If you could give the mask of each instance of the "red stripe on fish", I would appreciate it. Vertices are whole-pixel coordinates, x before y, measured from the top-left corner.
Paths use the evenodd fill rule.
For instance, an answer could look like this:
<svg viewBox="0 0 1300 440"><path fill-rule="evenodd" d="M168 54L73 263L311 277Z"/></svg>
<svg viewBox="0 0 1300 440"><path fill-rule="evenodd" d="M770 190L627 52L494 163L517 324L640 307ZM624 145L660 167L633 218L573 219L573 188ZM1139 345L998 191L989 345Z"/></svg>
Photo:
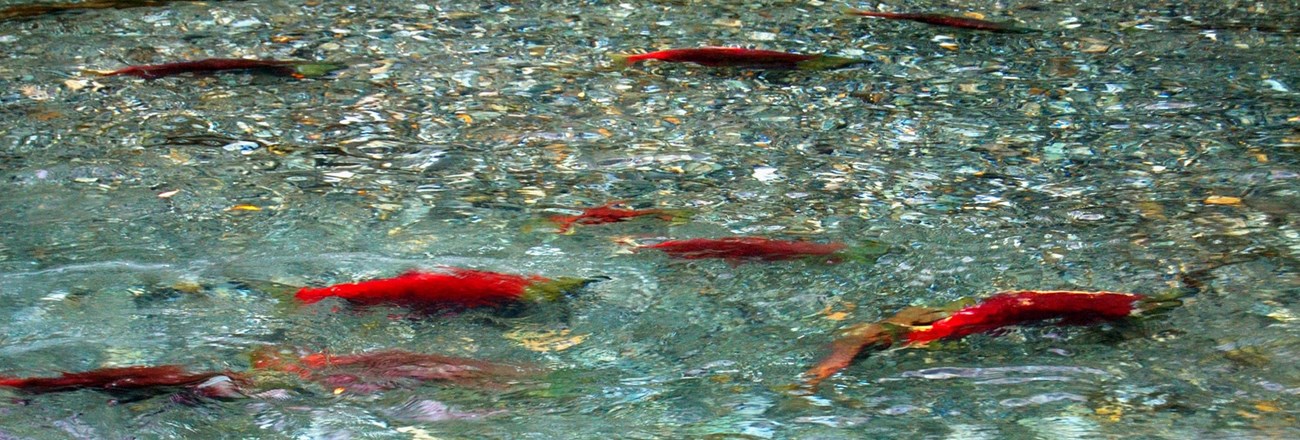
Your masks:
<svg viewBox="0 0 1300 440"><path fill-rule="evenodd" d="M662 50L643 54L612 55L617 64L630 65L649 60L655 60L667 62L687 62L712 67L737 67L779 69L792 69L813 70L834 68L864 62L862 60L818 54L803 54L766 50L731 47L705 47Z"/></svg>
<svg viewBox="0 0 1300 440"><path fill-rule="evenodd" d="M906 343L917 344L943 339L957 339L968 335L987 332L1010 326L1059 319L1058 325L1080 325L1122 319L1135 314L1137 302L1145 298L1141 295L1111 292L1047 291L1016 291L999 293L972 306L961 309L946 318L934 322L928 326L907 333Z"/></svg>
<svg viewBox="0 0 1300 440"><path fill-rule="evenodd" d="M971 18L925 13L899 13L877 12L858 10L848 10L847 14L897 20L905 20L940 26L993 32L1010 33L1024 33L1032 30L1007 24Z"/></svg>
<svg viewBox="0 0 1300 440"><path fill-rule="evenodd" d="M329 297L338 297L356 305L368 305L389 304L409 306L449 306L474 307L497 306L520 300L529 286L551 280L538 276L524 276L459 268L448 268L447 272L428 272L412 271L396 277L345 284L340 284L322 288L303 288L294 296L308 305Z"/></svg>
<svg viewBox="0 0 1300 440"><path fill-rule="evenodd" d="M343 67L337 64L300 61L213 58L200 60L150 65L131 66L108 72L98 72L103 76L129 75L147 79L154 79L186 73L206 73L242 70L258 71L283 76L291 76L300 78L320 76Z"/></svg>
<svg viewBox="0 0 1300 440"><path fill-rule="evenodd" d="M558 226L557 233L568 233L574 224L591 225L620 222L643 216L654 216L666 221L675 221L689 217L689 212L682 210L652 209L637 209L615 208L623 202L611 202L601 206L586 209L578 216L553 216L549 219Z"/></svg>
<svg viewBox="0 0 1300 440"><path fill-rule="evenodd" d="M664 252L673 258L690 259L706 259L711 258L726 259L735 261L744 260L779 261L811 257L827 257L832 261L839 261L838 252L847 249L847 245L840 243L820 243L804 241L794 241L776 240L758 237L726 237L714 239L704 238L666 241L652 245L641 246L636 249L652 249Z"/></svg>
<svg viewBox="0 0 1300 440"><path fill-rule="evenodd" d="M1055 325L1080 325L1119 320L1135 316L1144 316L1180 306L1179 292L1153 297L1135 294L1103 291L1011 291L998 293L973 305L935 308L909 307L880 322L852 325L832 342L831 352L804 374L804 385L814 389L820 382L845 368L867 348L882 350L901 344L908 346L922 345L932 341L958 339L972 334L988 332L1014 325L1036 324L1056 320Z"/></svg>
<svg viewBox="0 0 1300 440"><path fill-rule="evenodd" d="M87 389L106 391L121 391L175 388L199 384L212 378L220 376L230 376L230 373L207 372L199 373L192 373L177 365L164 365L160 366L141 366L106 368L76 373L64 373L56 377L36 377L26 378L0 377L0 386L14 388L31 393L46 393Z"/></svg>
<svg viewBox="0 0 1300 440"><path fill-rule="evenodd" d="M367 392L398 387L402 381L425 382L432 381L453 383L457 385L495 387L515 379L536 374L537 370L525 367L466 358L391 350L345 355L339 355L323 352L306 354L287 361L271 347L254 351L253 360L254 368L295 373L304 379L334 387L339 387L358 392Z"/></svg>
<svg viewBox="0 0 1300 440"><path fill-rule="evenodd" d="M387 304L419 308L462 307L467 308L501 306L509 303L527 301L536 302L553 301L602 277L587 279L569 277L547 278L535 275L526 276L458 268L447 268L442 272L411 271L397 277L336 285L322 288L303 288L296 293L295 297L304 303L311 304L330 297L337 297L355 305L366 306Z"/></svg>

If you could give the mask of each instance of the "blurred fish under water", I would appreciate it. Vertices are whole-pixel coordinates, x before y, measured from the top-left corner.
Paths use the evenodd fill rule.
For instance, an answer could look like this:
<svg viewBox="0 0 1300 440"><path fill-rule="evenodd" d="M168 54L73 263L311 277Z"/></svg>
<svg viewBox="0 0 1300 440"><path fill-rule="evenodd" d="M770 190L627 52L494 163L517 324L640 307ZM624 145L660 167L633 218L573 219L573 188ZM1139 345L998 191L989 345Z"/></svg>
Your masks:
<svg viewBox="0 0 1300 440"><path fill-rule="evenodd" d="M0 371L21 376L0 381L0 438L414 437L555 438L1299 438L1295 416L1296 291L1300 290L1300 187L1294 4L1093 2L857 5L887 19L867 19L822 2L427 2L423 3L90 1L64 4L0 0L0 228ZM115 76L85 74L121 65Z"/></svg>

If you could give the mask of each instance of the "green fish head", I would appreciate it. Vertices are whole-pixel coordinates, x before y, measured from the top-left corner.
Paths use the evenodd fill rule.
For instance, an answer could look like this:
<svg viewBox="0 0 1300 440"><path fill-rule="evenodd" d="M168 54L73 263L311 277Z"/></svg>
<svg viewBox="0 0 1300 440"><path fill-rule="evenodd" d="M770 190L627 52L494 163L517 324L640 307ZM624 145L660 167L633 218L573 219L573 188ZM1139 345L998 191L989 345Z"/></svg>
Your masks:
<svg viewBox="0 0 1300 440"><path fill-rule="evenodd" d="M849 261L869 264L873 263L881 256L889 252L891 248L888 244L874 240L862 240L858 246L849 247L836 253L836 255L841 256L844 260Z"/></svg>
<svg viewBox="0 0 1300 440"><path fill-rule="evenodd" d="M580 278L576 277L561 277L547 281L535 283L525 288L522 298L527 301L538 302L552 302L557 301L570 293L575 292L580 289L591 283L610 279L606 277Z"/></svg>
<svg viewBox="0 0 1300 440"><path fill-rule="evenodd" d="M833 56L823 54L811 59L806 60L798 63L796 67L800 70L826 70L839 68L857 64L861 64L869 62L868 60L852 58Z"/></svg>
<svg viewBox="0 0 1300 440"><path fill-rule="evenodd" d="M338 63L318 62L306 62L294 65L294 72L304 78L315 78L327 75L334 71L342 69L347 66Z"/></svg>

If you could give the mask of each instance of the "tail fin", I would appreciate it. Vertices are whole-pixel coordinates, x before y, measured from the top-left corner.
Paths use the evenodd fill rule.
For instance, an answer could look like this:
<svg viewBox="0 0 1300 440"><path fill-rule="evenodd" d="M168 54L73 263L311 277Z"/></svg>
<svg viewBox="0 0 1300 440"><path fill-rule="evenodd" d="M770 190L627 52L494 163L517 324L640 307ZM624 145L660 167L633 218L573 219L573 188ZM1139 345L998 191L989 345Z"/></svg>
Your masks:
<svg viewBox="0 0 1300 440"><path fill-rule="evenodd" d="M574 233L573 226L579 220L580 216L558 216L550 216L547 220L556 226L556 233L564 235L570 235Z"/></svg>
<svg viewBox="0 0 1300 440"><path fill-rule="evenodd" d="M312 375L311 371L298 363L297 352L270 345L264 345L253 350L249 355L252 370L242 375L245 380L256 382L258 386L264 389L273 388L293 388L301 385L296 379L308 379Z"/></svg>
<svg viewBox="0 0 1300 440"><path fill-rule="evenodd" d="M635 236L616 236L614 237L608 237L609 241L617 245L626 250L626 253L631 253L643 246L637 242Z"/></svg>
<svg viewBox="0 0 1300 440"><path fill-rule="evenodd" d="M867 349L878 350L883 350L891 347L897 339L895 329L882 324L858 324L850 327L841 332L831 343L830 353L824 357L803 374L803 385L813 391L821 382L846 368Z"/></svg>
<svg viewBox="0 0 1300 440"><path fill-rule="evenodd" d="M249 358L252 368L257 369L261 369L284 370L286 366L282 353L274 346L268 345L264 345L256 348L249 353Z"/></svg>
<svg viewBox="0 0 1300 440"><path fill-rule="evenodd" d="M25 381L23 379L5 376L0 376L0 387L20 388Z"/></svg>

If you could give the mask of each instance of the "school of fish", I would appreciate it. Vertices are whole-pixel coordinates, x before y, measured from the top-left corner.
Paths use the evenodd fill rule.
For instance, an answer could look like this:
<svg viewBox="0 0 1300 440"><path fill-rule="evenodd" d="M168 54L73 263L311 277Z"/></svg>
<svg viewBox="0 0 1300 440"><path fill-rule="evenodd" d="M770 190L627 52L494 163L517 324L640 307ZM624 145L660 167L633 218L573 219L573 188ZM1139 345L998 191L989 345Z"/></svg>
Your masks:
<svg viewBox="0 0 1300 440"><path fill-rule="evenodd" d="M210 398L247 398L266 394L255 391L295 380L322 386L326 392L373 393L432 382L455 386L496 387L546 374L539 368L397 350L380 350L349 354L307 351L268 345L253 350L249 372L211 371L191 372L187 367L174 365L112 367L31 377L0 376L0 388L28 395L87 390L116 394L160 394L187 392ZM831 344L830 353L805 373L801 381L809 390L848 367L868 348L883 349L896 346L915 346L1023 325L1080 325L1142 317L1180 304L1174 299L1116 292L1030 291L1000 292L977 302L951 308L908 308L881 322L850 325ZM375 306L392 306L427 312L476 308L497 309L560 301L599 279L495 272L474 268L445 267L413 270L392 277L300 288L291 298L304 306L327 301L335 312L351 307L356 314ZM889 251L889 245L869 238L849 243L752 236L660 238L654 244L634 246L633 251L653 251L678 260L718 259L733 264L801 260L812 264L869 263ZM698 47L613 55L614 64L625 67L651 61L731 68L802 70L838 69L865 64L868 60L821 54L804 54L738 47ZM306 79L323 78L348 66L338 62L215 58L126 67L94 73L106 76L133 76L148 80L187 74L207 74L238 71ZM692 219L693 210L667 207L633 208L620 200L592 207L571 209L576 214L548 216L557 234L575 234L576 228L634 221L685 223ZM851 10L847 14L990 32L1011 33L1029 32L1027 28L972 18L923 13L894 13ZM0 11L0 19L23 19L77 10L158 6L166 2L95 0L81 3L13 6Z"/></svg>

